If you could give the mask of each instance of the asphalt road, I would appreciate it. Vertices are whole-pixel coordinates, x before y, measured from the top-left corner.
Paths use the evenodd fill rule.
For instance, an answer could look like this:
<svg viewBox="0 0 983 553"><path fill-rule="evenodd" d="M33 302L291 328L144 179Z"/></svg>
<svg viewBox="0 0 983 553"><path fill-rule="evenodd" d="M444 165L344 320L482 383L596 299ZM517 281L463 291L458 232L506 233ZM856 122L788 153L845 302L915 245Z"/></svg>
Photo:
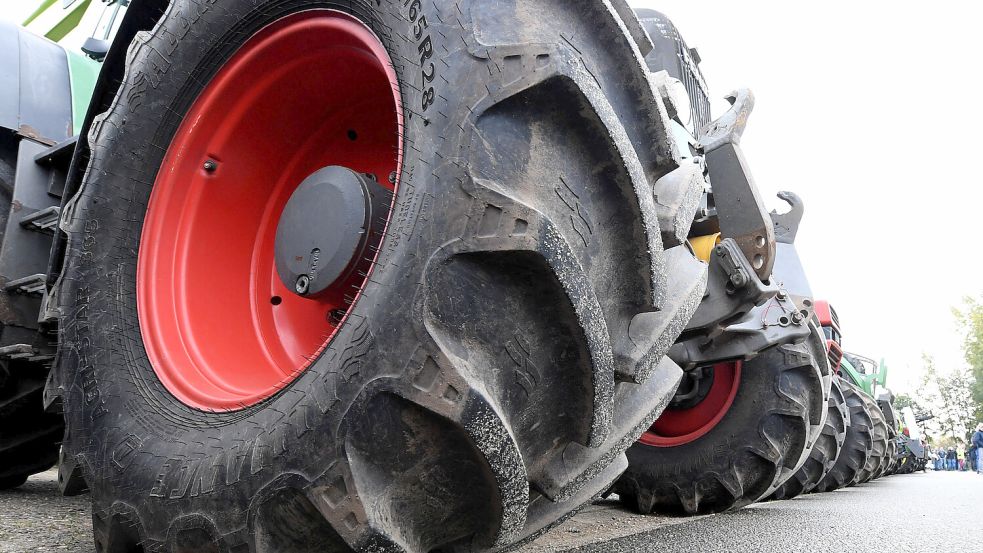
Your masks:
<svg viewBox="0 0 983 553"><path fill-rule="evenodd" d="M693 552L714 551L807 552L825 551L879 553L976 550L983 539L983 476L967 473L931 473L897 476L828 494L809 495L792 500L754 505L733 513L695 518L656 517L635 515L617 507L616 502L603 502L590 506L546 536L521 549L522 553L573 551L620 552ZM59 551L93 553L87 497L63 498L58 495L54 471L38 475L16 491L0 492L0 553Z"/></svg>

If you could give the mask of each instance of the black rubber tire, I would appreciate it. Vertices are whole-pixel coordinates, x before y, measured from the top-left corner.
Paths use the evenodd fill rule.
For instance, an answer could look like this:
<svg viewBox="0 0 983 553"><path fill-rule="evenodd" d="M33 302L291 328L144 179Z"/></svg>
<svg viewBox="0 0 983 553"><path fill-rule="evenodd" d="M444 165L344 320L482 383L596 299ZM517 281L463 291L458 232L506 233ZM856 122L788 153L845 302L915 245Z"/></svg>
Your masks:
<svg viewBox="0 0 983 553"><path fill-rule="evenodd" d="M26 475L22 475L18 476L13 476L4 478L0 478L0 490L5 490L12 489L18 487L22 485L27 482L28 476Z"/></svg>
<svg viewBox="0 0 983 553"><path fill-rule="evenodd" d="M47 369L37 364L14 360L0 364L0 490L20 486L28 476L47 470L57 462L64 429L62 415L44 413L42 397Z"/></svg>
<svg viewBox="0 0 983 553"><path fill-rule="evenodd" d="M895 474L910 474L914 472L919 460L912 454L909 453L900 458Z"/></svg>
<svg viewBox="0 0 983 553"><path fill-rule="evenodd" d="M898 461L897 456L897 444L896 437L889 432L888 449L885 462L882 470L880 476L889 476L895 473Z"/></svg>
<svg viewBox="0 0 983 553"><path fill-rule="evenodd" d="M888 428L883 415L875 400L864 393L863 397L871 417L872 424L871 431L873 439L870 458L855 479L855 484L866 483L879 476L883 464L887 461L888 449Z"/></svg>
<svg viewBox="0 0 983 553"><path fill-rule="evenodd" d="M759 500L791 475L808 449L811 426L822 422L816 411L825 406L822 373L819 365L825 358L825 347L820 339L810 339L800 344L781 346L767 350L744 364L738 389L730 409L717 425L704 435L691 442L673 447L656 447L637 442L628 450L629 468L612 489L623 502L642 513L659 512L690 515L735 509Z"/></svg>
<svg viewBox="0 0 983 553"><path fill-rule="evenodd" d="M876 479L881 477L891 475L893 467L896 461L897 449L897 429L892 427L887 417L881 408L880 412L885 423L887 435L886 442L886 451L879 466L876 470L872 478Z"/></svg>
<svg viewBox="0 0 983 553"><path fill-rule="evenodd" d="M840 388L844 395L849 413L849 422L844 443L836 462L833 467L827 474L811 491L815 492L826 492L835 490L852 484L869 459L873 448L872 422L869 409L863 398L863 392L848 380L838 377Z"/></svg>
<svg viewBox="0 0 983 553"><path fill-rule="evenodd" d="M663 356L702 299L706 269L685 246L663 249L655 210L656 180L678 167L664 107L619 13L604 1L529 4L520 9L509 2L225 1L179 0L129 46L127 73L110 109L97 117L88 136L92 157L73 207L62 302L66 305L59 379L64 382L69 454L79 459L92 494L97 550L337 551L350 548L378 551L487 550L529 540L605 490L626 467L625 450L664 408L683 373ZM267 23L302 9L327 7L351 13L376 32L394 60L405 107L404 160L394 212L371 279L327 350L292 383L263 403L228 414L189 409L165 392L144 352L134 301L136 255L150 188L175 129L195 95L242 42ZM421 89L420 40L436 51L434 90ZM424 16L430 30L413 36Z"/></svg>
<svg viewBox="0 0 983 553"><path fill-rule="evenodd" d="M849 413L838 379L833 379L826 420L821 435L811 450L808 459L798 471L768 497L774 500L791 499L809 491L819 483L834 466L845 441L849 420Z"/></svg>

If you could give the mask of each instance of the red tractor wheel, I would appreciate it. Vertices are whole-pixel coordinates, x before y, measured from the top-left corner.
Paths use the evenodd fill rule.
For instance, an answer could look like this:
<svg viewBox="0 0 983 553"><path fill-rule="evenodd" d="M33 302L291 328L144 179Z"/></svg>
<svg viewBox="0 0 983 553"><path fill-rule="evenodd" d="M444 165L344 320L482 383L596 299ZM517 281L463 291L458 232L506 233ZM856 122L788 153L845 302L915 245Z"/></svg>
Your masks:
<svg viewBox="0 0 983 553"><path fill-rule="evenodd" d="M65 312L54 389L61 389L67 429L64 451L92 492L97 551L255 551L459 551L503 549L536 535L609 487L625 467L624 452L641 427L664 407L682 372L663 357L702 297L706 268L683 244L664 249L655 198L680 163L664 101L651 84L620 11L603 2L542 4L540 14L503 8L502 2L174 0L168 3L133 2L125 20L138 26L108 56L95 106L104 106L75 153L89 165L73 195L61 301Z"/></svg>
<svg viewBox="0 0 983 553"><path fill-rule="evenodd" d="M613 489L622 501L644 513L656 511L681 514L694 514L725 511L752 503L771 493L801 466L825 417L825 350L820 332L816 328L804 343L771 348L742 363L722 363L700 371L703 375L680 387L671 405L628 451L629 467Z"/></svg>

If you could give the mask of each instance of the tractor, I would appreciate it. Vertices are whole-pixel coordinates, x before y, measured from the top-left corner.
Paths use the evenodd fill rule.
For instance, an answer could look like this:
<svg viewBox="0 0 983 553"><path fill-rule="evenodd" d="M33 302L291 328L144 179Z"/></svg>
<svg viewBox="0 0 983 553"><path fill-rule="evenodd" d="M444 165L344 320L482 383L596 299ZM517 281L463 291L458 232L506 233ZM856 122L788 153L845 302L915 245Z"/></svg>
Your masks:
<svg viewBox="0 0 983 553"><path fill-rule="evenodd" d="M827 349L830 361L837 361L835 383L842 393L843 400L838 408L843 415L843 433L838 426L836 432L843 435L842 444L837 455L825 458L827 468L819 480L806 487L805 491L823 492L870 481L893 471L896 463L897 416L891 404L892 396L887 388L878 391L877 387L886 385L887 369L885 365L862 356L845 352L842 348L842 334L836 312L827 301L820 300L815 303L817 317L827 338Z"/></svg>
<svg viewBox="0 0 983 553"><path fill-rule="evenodd" d="M791 207L786 213L766 212L738 143L753 106L753 96L746 89L729 94L730 111L714 122L707 121L709 93L699 66L699 54L688 47L671 21L658 11L640 10L638 16L656 45L645 60L655 76L664 75L684 83L699 141L697 151L706 161L710 191L705 209L702 204L688 238L698 256L709 264L708 280L703 300L667 355L684 370L683 379L665 410L628 451L629 467L612 489L621 501L643 513L657 511L688 515L737 509L771 495L807 463L810 451L821 437L832 381L821 329L813 320L812 293L793 243L805 208L797 195L786 191L778 195Z"/></svg>
<svg viewBox="0 0 983 553"><path fill-rule="evenodd" d="M698 55L658 11L633 11L625 1L475 0L465 2L284 0L79 0L40 5L24 28L1 27L0 74L14 86L0 100L0 166L7 217L0 256L0 324L0 487L13 487L57 462L64 494L91 493L96 551L493 551L534 540L598 495L613 494L642 512L714 513L795 491L782 487L803 471L812 479L832 461L824 447L865 447L849 479L873 477L886 453L872 456L875 417L857 384L834 376L824 320L793 245L804 205L795 193L780 193L789 211L767 212L739 144L755 99L747 89L729 94L730 110L713 120Z"/></svg>
<svg viewBox="0 0 983 553"><path fill-rule="evenodd" d="M902 428L897 438L897 461L893 471L898 474L910 474L917 471L925 471L931 454L926 443L919 424L934 417L928 413L916 414L909 405L901 409Z"/></svg>

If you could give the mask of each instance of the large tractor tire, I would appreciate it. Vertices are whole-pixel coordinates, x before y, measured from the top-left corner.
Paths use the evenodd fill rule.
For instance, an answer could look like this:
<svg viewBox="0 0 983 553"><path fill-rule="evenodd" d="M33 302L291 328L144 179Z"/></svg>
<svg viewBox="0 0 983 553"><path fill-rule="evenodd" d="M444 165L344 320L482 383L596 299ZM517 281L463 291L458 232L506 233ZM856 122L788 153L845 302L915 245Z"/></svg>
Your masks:
<svg viewBox="0 0 983 553"><path fill-rule="evenodd" d="M689 515L734 509L757 501L771 492L798 469L809 448L814 425L817 435L822 428L822 416L818 412L826 407L822 365L826 355L822 340L815 333L803 343L772 348L743 363L720 363L709 374L714 379L706 396L696 404L669 408L628 452L629 467L613 489L625 503L643 513L656 511Z"/></svg>
<svg viewBox="0 0 983 553"><path fill-rule="evenodd" d="M887 435L886 444L886 452L881 461L880 466L876 469L872 479L890 475L896 462L897 450L897 429L893 428L882 410L880 412L885 422Z"/></svg>
<svg viewBox="0 0 983 553"><path fill-rule="evenodd" d="M61 414L44 413L42 396L48 370L43 367L29 362L13 360L0 364L0 490L16 487L24 483L29 476L50 468L57 462L64 427Z"/></svg>
<svg viewBox="0 0 983 553"><path fill-rule="evenodd" d="M888 450L889 436L887 424L880 409L874 400L864 393L864 399L871 417L872 424L871 431L873 440L870 457L864 467L857 475L855 483L866 483L879 476L883 466L888 461Z"/></svg>
<svg viewBox="0 0 983 553"><path fill-rule="evenodd" d="M801 468L769 497L775 500L790 499L809 491L819 483L834 466L846 439L846 435L849 424L849 413L838 378L833 378L826 420L821 435L811 450L808 458Z"/></svg>
<svg viewBox="0 0 983 553"><path fill-rule="evenodd" d="M888 448L885 462L883 464L880 476L888 476L894 473L896 469L898 460L897 458L898 454L897 449L896 432L889 432Z"/></svg>
<svg viewBox="0 0 983 553"><path fill-rule="evenodd" d="M844 396L849 414L849 422L843 446L834 466L811 491L818 492L826 492L835 490L852 484L858 475L865 467L870 458L873 447L873 424L869 408L864 400L864 394L857 386L842 378L837 378Z"/></svg>
<svg viewBox="0 0 983 553"><path fill-rule="evenodd" d="M654 203L660 178L678 167L666 109L642 62L643 35L621 2L484 1L446 2L176 0L130 44L125 77L108 110L97 117L87 137L92 156L72 208L62 303L66 304L59 376L68 426L67 455L78 461L92 494L97 550L242 551L471 551L501 548L532 538L607 489L627 465L624 452L667 405L683 373L664 356L702 297L707 270L684 245L663 246ZM807 417L795 407L807 398L784 382L808 377L806 365L769 373L760 386L790 388L778 411L761 425L776 446ZM773 449L763 449L761 464L779 461Z"/></svg>

